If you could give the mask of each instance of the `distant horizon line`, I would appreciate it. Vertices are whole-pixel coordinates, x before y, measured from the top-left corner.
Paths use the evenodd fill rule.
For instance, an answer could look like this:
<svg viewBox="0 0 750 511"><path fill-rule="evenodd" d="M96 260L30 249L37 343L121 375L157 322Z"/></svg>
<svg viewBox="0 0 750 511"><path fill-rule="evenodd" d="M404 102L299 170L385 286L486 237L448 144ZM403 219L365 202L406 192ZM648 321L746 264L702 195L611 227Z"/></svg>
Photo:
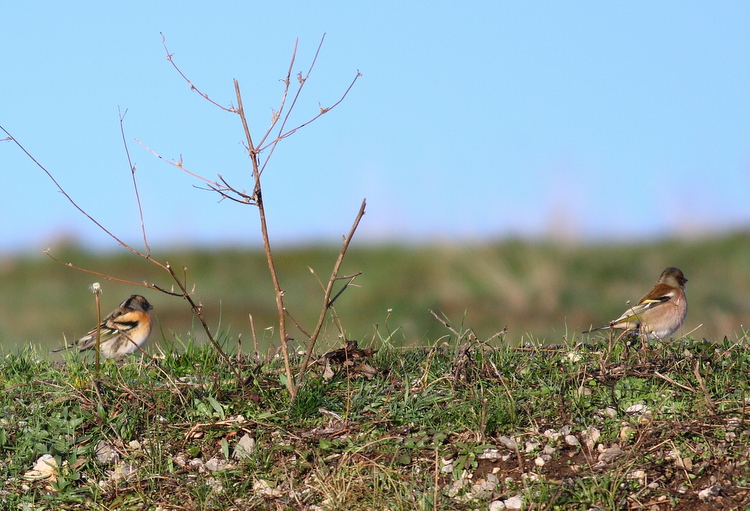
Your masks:
<svg viewBox="0 0 750 511"><path fill-rule="evenodd" d="M567 236L543 234L531 234L513 233L482 236L475 235L463 236L432 235L414 236L397 235L389 236L355 235L349 250L361 247L386 246L421 247L429 246L492 245L514 242L519 242L579 246L592 246L634 244L652 244L668 242L698 242L712 239L746 235L750 235L750 226L736 226L732 228L704 230L693 233L649 234L625 236ZM34 248L28 246L0 247L0 257L28 256L48 250L75 250L94 253L113 253L125 248L113 241L106 246L102 243L92 242L77 236L62 236L44 246L40 244ZM188 242L168 242L148 241L152 252L183 250L209 251L234 250L262 250L263 246L261 241L208 241L195 240ZM311 237L295 240L280 237L272 240L272 248L279 250L303 250L308 248L331 247L340 246L341 240L327 237ZM131 243L136 250L143 250L143 240Z"/></svg>

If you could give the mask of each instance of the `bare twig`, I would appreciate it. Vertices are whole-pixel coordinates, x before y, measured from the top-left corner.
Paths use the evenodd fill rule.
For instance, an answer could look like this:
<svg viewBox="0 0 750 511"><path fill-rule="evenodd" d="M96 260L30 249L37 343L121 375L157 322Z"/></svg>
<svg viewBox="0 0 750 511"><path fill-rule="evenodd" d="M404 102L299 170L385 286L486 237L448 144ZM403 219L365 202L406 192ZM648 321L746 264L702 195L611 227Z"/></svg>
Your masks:
<svg viewBox="0 0 750 511"><path fill-rule="evenodd" d="M166 38L161 32L162 41L166 54L166 58L185 81L189 84L190 88L196 92L205 99L216 106L225 111L233 113L237 113L237 110L233 107L225 107L213 100L206 94L199 90L187 77L173 61L173 54L169 53L166 44Z"/></svg>
<svg viewBox="0 0 750 511"><path fill-rule="evenodd" d="M139 212L142 232L146 254L150 256L150 249L147 238L145 224L141 202L135 174L136 172L136 168L133 164L130 156L129 149L125 136L123 123L124 117L127 113L127 109L124 113L120 113L120 110L118 106L118 110L121 134L128 162L132 177L135 194Z"/></svg>
<svg viewBox="0 0 750 511"><path fill-rule="evenodd" d="M16 144L38 167L44 171L46 175L50 178L57 188L76 209L91 221L100 229L125 248L142 257L149 258L148 256L141 253L120 239L96 220L78 205L66 191L62 187L49 171L30 154L21 143L7 131L4 127L0 126L0 129L8 135L8 138Z"/></svg>
<svg viewBox="0 0 750 511"><path fill-rule="evenodd" d="M282 80L285 85L278 112L273 110L272 121L267 130L259 142L259 146L263 146L266 140L275 127L281 116L281 114L284 110L291 82L291 75L296 57L299 40L296 38L286 77Z"/></svg>
<svg viewBox="0 0 750 511"><path fill-rule="evenodd" d="M306 355L298 374L295 386L295 393L299 390L305 373L309 365L311 359L315 344L322 328L327 312L332 304L331 296L334 283L337 279L339 270L349 245L360 222L365 213L366 205L366 199L364 199L348 235L344 237L341 250L333 268L324 296L323 305L318 322L310 338L310 343L308 347Z"/></svg>
<svg viewBox="0 0 750 511"><path fill-rule="evenodd" d="M353 282L358 276L362 274L361 271L352 275L343 277L338 277L333 280L349 280L344 285L328 303L327 307L329 308L333 306L334 303Z"/></svg>
<svg viewBox="0 0 750 511"><path fill-rule="evenodd" d="M166 290L154 284L138 283L128 281L97 272L76 267L69 263L63 263L50 255L48 250L44 252L54 260L71 268L88 273L100 276L108 280L121 282L141 287L151 288L172 296L180 296L188 302L203 326L209 340L218 352L229 364L237 377L239 382L244 386L241 376L226 354L214 338L201 312L201 306L195 303L187 289L187 282L180 279L174 272L169 263L162 263L154 259L148 254L143 253L123 241L107 229L75 202L72 198L62 187L50 172L40 163L4 128L0 125L0 130L6 133L11 140L49 177L59 190L75 208L95 224L100 229L122 246L131 252L151 262L169 273L180 289L181 293ZM137 191L137 183L134 179L134 185Z"/></svg>
<svg viewBox="0 0 750 511"><path fill-rule="evenodd" d="M706 386L703 378L700 373L700 360L696 360L693 368L693 372L696 377L710 413L713 415L716 413L716 407L713 401L710 396Z"/></svg>
<svg viewBox="0 0 750 511"><path fill-rule="evenodd" d="M462 339L463 338L465 334L462 334L455 330L450 323L446 320L438 316L434 311L430 309L429 312L446 328L456 335L458 340Z"/></svg>
<svg viewBox="0 0 750 511"><path fill-rule="evenodd" d="M690 386L684 385L665 375L660 374L657 370L653 373L657 377L664 380L671 384L691 392L696 393L697 391Z"/></svg>
<svg viewBox="0 0 750 511"><path fill-rule="evenodd" d="M157 289L165 293L174 296L182 296L182 294L171 292L157 288L155 285L146 283L146 282L139 283L118 278L99 272L75 266L71 263L67 263L60 260L55 257L50 253L50 249L47 249L42 252L56 262L72 269L101 277L107 280L150 289Z"/></svg>
<svg viewBox="0 0 750 511"><path fill-rule="evenodd" d="M288 309L285 308L284 311L289 318L293 322L297 329L305 335L308 339L308 340L311 339L311 334L306 331L300 324L291 314Z"/></svg>
<svg viewBox="0 0 750 511"><path fill-rule="evenodd" d="M275 291L276 303L279 316L279 331L288 389L293 400L297 394L292 374L288 349L283 297L284 293L280 285L271 248L261 189L259 158L253 144L252 138L243 107L241 93L238 80L234 80L236 94L238 105L237 109L244 129L249 154L252 164L252 172L255 184L253 195L258 210L265 253Z"/></svg>
<svg viewBox="0 0 750 511"><path fill-rule="evenodd" d="M251 160L254 185L253 192L249 194L232 186L220 174L217 181L207 179L186 169L183 165L182 158L176 162L165 159L139 141L148 150L161 159L207 184L205 189L219 193L221 200L228 199L239 203L254 205L258 207L262 236L266 257L274 288L279 320L279 331L288 389L292 398L295 398L328 309L332 307L333 303L352 282L357 275L348 277L349 280L338 294L331 299L332 286L337 277L339 267L355 229L364 212L365 204L364 200L349 237L344 239L344 246L335 265L333 274L326 289L324 305L319 321L314 332L310 337L310 344L304 364L300 371L296 385L292 373L287 341L286 320L287 315L294 321L284 306L284 292L279 281L271 248L262 194L261 177L279 142L314 121L340 104L351 90L354 84L361 75L359 71L342 96L331 106L326 108L320 107L319 113L306 122L291 129L285 129L306 82L315 66L325 38L324 33L306 75L299 73L297 77L299 84L287 109L287 103L291 85L291 77L297 53L298 41L296 39L289 67L284 81L284 89L278 111L273 111L271 124L256 146L253 140L243 106L239 82L234 80L235 93L237 100L237 107L227 108L215 102L193 84L175 63L166 45L164 35L162 42L169 61L175 69L191 88L208 101L222 109L239 115L243 126L246 140L246 148ZM269 148L268 153L261 164L260 153ZM277 129L277 133L274 139L267 142L272 132ZM300 326L300 331L305 332Z"/></svg>

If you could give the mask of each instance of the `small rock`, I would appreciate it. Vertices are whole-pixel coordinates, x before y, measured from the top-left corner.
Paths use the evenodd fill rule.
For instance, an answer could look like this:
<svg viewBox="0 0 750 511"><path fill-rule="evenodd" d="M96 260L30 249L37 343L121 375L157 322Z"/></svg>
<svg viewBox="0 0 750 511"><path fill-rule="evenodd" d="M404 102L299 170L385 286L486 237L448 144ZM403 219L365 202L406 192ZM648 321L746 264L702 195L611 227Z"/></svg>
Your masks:
<svg viewBox="0 0 750 511"><path fill-rule="evenodd" d="M580 446L580 441L573 435L569 435L571 434L565 436L565 442L570 446Z"/></svg>
<svg viewBox="0 0 750 511"><path fill-rule="evenodd" d="M634 437L635 433L635 429L629 426L624 426L621 430L619 434L620 439L624 441L629 441Z"/></svg>
<svg viewBox="0 0 750 511"><path fill-rule="evenodd" d="M520 496L514 496L504 501L505 508L509 510L518 510L522 509L523 502Z"/></svg>
<svg viewBox="0 0 750 511"><path fill-rule="evenodd" d="M605 416L611 419L615 418L617 415L617 410L613 407L607 407L603 412Z"/></svg>
<svg viewBox="0 0 750 511"><path fill-rule="evenodd" d="M642 404L634 404L626 409L626 413L636 416L645 414L650 411L646 405Z"/></svg>
<svg viewBox="0 0 750 511"><path fill-rule="evenodd" d="M228 462L220 459L216 457L213 457L205 463L205 467L212 472L215 472L225 470L231 466Z"/></svg>
<svg viewBox="0 0 750 511"><path fill-rule="evenodd" d="M596 472L599 472L603 470L607 467L607 463L604 461L599 461L594 465L592 466L592 470Z"/></svg>
<svg viewBox="0 0 750 511"><path fill-rule="evenodd" d="M271 486L267 481L263 480L256 480L253 485L253 490L257 493L266 497L278 498L282 496L282 492L279 488Z"/></svg>
<svg viewBox="0 0 750 511"><path fill-rule="evenodd" d="M544 436L552 440L557 440L562 437L561 433L553 429L548 429L543 432Z"/></svg>
<svg viewBox="0 0 750 511"><path fill-rule="evenodd" d="M514 440L506 436L499 436L498 441L504 445L509 449L513 450L517 450L518 448L518 443Z"/></svg>
<svg viewBox="0 0 750 511"><path fill-rule="evenodd" d="M691 459L686 457L682 458L683 457L679 457L677 458L676 458L674 463L677 468L683 469L687 471L692 471L693 466L692 461Z"/></svg>
<svg viewBox="0 0 750 511"><path fill-rule="evenodd" d="M193 458L188 462L188 466L192 469L196 469L201 472L205 471L205 463L199 458Z"/></svg>
<svg viewBox="0 0 750 511"><path fill-rule="evenodd" d="M38 458L34 465L32 470L28 471L24 474L24 479L32 480L49 479L53 481L57 481L58 467L56 459L51 454L46 454Z"/></svg>
<svg viewBox="0 0 750 511"><path fill-rule="evenodd" d="M637 480L642 486L646 486L647 475L644 470L636 470L627 474L626 478L632 480Z"/></svg>
<svg viewBox="0 0 750 511"><path fill-rule="evenodd" d="M116 463L120 459L119 455L114 448L110 443L104 440L101 440L96 443L95 452L96 458L99 463L106 464Z"/></svg>
<svg viewBox="0 0 750 511"><path fill-rule="evenodd" d="M506 509L506 508L505 504L501 501L497 500L490 503L489 506L488 511L501 511Z"/></svg>
<svg viewBox="0 0 750 511"><path fill-rule="evenodd" d="M526 453L530 453L534 451L539 447L540 447L541 443L537 442L526 441L525 446L525 451Z"/></svg>
<svg viewBox="0 0 750 511"><path fill-rule="evenodd" d="M234 448L233 457L236 459L245 459L250 457L254 451L256 442L250 435L246 433L241 437L237 443Z"/></svg>
<svg viewBox="0 0 750 511"><path fill-rule="evenodd" d="M624 451L620 449L617 444L613 444L612 446L606 449L599 455L598 460L605 463L610 463L616 458L624 454Z"/></svg>
<svg viewBox="0 0 750 511"><path fill-rule="evenodd" d="M484 449L483 452L478 455L477 458L480 459L494 460L502 458L502 455L499 450L495 449Z"/></svg>
<svg viewBox="0 0 750 511"><path fill-rule="evenodd" d="M702 501L706 502L715 500L721 493L721 489L720 485L713 485L698 492L698 498Z"/></svg>
<svg viewBox="0 0 750 511"><path fill-rule="evenodd" d="M584 443L589 449L593 449L599 439L601 435L600 431L596 428L592 426L581 432L581 437Z"/></svg>

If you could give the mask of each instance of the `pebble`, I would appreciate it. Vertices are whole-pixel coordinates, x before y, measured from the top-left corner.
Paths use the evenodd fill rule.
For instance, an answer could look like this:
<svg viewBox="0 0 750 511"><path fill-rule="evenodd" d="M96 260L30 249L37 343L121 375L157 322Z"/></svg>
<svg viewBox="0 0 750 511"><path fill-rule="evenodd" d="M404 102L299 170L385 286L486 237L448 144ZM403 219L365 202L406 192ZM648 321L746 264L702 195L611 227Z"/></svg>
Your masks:
<svg viewBox="0 0 750 511"><path fill-rule="evenodd" d="M249 458L255 449L255 439L246 433L239 440L235 446L233 454L233 457L237 459L244 459Z"/></svg>
<svg viewBox="0 0 750 511"><path fill-rule="evenodd" d="M518 496L514 496L504 501L505 509L512 510L518 510L522 509L523 503L522 499Z"/></svg>
<svg viewBox="0 0 750 511"><path fill-rule="evenodd" d="M703 501L712 501L716 499L720 495L721 491L721 485L713 485L709 487L702 490L698 493L698 498Z"/></svg>
<svg viewBox="0 0 750 511"><path fill-rule="evenodd" d="M574 435L570 435L570 434L565 436L565 442L570 446L580 446L580 442Z"/></svg>
<svg viewBox="0 0 750 511"><path fill-rule="evenodd" d="M514 440L506 436L499 436L498 441L504 445L509 449L516 450L518 449L518 443Z"/></svg>

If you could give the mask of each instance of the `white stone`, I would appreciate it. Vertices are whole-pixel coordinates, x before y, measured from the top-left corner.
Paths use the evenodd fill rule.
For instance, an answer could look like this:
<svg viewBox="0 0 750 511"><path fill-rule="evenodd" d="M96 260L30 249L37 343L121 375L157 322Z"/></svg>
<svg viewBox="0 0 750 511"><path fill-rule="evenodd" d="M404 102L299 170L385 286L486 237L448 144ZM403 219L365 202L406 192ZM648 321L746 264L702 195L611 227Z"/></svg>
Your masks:
<svg viewBox="0 0 750 511"><path fill-rule="evenodd" d="M110 443L104 440L99 440L96 445L95 450L96 459L100 463L104 464L108 464L117 462L120 458L118 454Z"/></svg>
<svg viewBox="0 0 750 511"><path fill-rule="evenodd" d="M568 445L573 446L578 446L580 445L580 441L573 435L569 435L571 434L565 436L565 441Z"/></svg>
<svg viewBox="0 0 750 511"><path fill-rule="evenodd" d="M486 459L490 460L501 459L502 455L499 450L495 449L484 449L482 453L477 456L478 459Z"/></svg>
<svg viewBox="0 0 750 511"><path fill-rule="evenodd" d="M649 412L650 410L646 405L642 404L634 404L626 409L626 413L633 415L643 415Z"/></svg>
<svg viewBox="0 0 750 511"><path fill-rule="evenodd" d="M552 440L556 440L560 438L562 436L561 433L553 429L548 429L543 432L544 436Z"/></svg>
<svg viewBox="0 0 750 511"><path fill-rule="evenodd" d="M256 443L254 438L253 438L247 433L240 438L234 448L233 457L237 459L244 459L249 458L254 451Z"/></svg>
<svg viewBox="0 0 750 511"><path fill-rule="evenodd" d="M716 499L720 495L721 491L721 487L718 485L713 485L698 492L698 498L703 501L712 501Z"/></svg>
<svg viewBox="0 0 750 511"><path fill-rule="evenodd" d="M504 500L505 508L509 510L520 510L523 506L523 502L520 496L515 496Z"/></svg>
<svg viewBox="0 0 750 511"><path fill-rule="evenodd" d="M509 449L514 450L518 449L518 443L514 440L506 436L499 436L498 441L504 445Z"/></svg>
<svg viewBox="0 0 750 511"><path fill-rule="evenodd" d="M534 451L538 448L540 447L541 443L537 442L527 441L525 444L525 451L526 453L530 453Z"/></svg>

